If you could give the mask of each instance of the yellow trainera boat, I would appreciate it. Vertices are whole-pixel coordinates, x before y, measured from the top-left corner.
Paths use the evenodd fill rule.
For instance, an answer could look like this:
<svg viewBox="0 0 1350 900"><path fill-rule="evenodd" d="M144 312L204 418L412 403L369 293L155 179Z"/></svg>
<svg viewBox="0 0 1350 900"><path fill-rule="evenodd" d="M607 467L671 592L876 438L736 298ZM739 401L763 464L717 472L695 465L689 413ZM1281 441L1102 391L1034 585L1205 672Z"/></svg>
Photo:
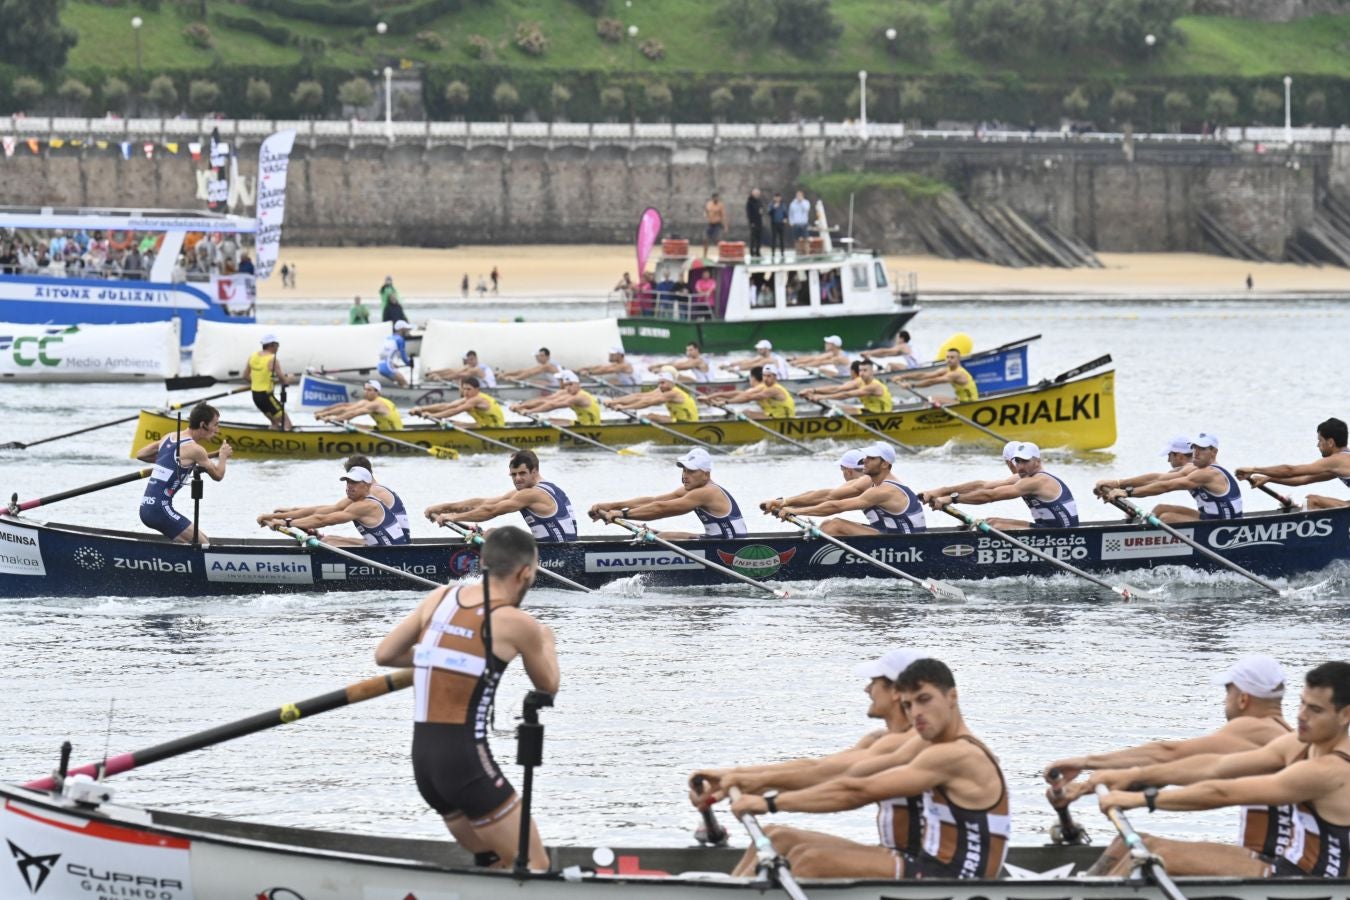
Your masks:
<svg viewBox="0 0 1350 900"><path fill-rule="evenodd" d="M1109 447L1117 440L1113 370L1058 384L1040 386L949 407L952 411L1013 440L1026 440L1048 447L1090 450ZM352 455L415 455L423 451L382 439L377 433L354 433L334 426L302 427L289 432L272 431L258 425L222 422L217 439L229 439L238 458L328 458ZM989 443L992 438L938 409L919 407L857 416L857 420L899 442L915 446L940 446L950 441ZM766 427L795 440L829 439L848 442L872 442L876 437L842 416L820 415L762 422ZM678 433L714 445L749 444L771 439L757 426L707 412L701 421L667 426ZM639 444L682 445L670 432L627 420L574 429L577 434L616 448ZM564 429L528 424L481 430L484 437L524 448L558 447L596 451ZM470 433L430 426L408 428L390 435L421 448L448 447L463 452L501 452L500 448L475 439ZM131 451L174 430L177 418L154 411L141 411ZM208 442L207 449L216 449L218 443Z"/></svg>

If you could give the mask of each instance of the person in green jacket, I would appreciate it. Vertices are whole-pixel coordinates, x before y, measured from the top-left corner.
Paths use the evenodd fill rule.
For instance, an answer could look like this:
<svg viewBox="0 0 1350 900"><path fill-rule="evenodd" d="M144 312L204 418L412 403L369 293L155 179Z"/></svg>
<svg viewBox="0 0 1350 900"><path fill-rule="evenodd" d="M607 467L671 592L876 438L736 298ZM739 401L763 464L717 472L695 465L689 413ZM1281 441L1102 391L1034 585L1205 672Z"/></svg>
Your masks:
<svg viewBox="0 0 1350 900"><path fill-rule="evenodd" d="M353 305L348 309L348 324L369 324L370 309L362 303L361 297L358 295L354 297Z"/></svg>

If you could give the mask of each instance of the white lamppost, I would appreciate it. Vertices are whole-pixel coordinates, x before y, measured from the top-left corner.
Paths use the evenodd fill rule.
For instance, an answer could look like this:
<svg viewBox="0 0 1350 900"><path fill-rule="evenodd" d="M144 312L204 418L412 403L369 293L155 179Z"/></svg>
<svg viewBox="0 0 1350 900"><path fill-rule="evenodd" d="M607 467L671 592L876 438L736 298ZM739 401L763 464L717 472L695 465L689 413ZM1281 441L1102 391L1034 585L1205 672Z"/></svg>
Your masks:
<svg viewBox="0 0 1350 900"><path fill-rule="evenodd" d="M385 131L387 140L392 142L393 138L392 125L392 94L391 90L392 68L386 65L383 69L384 83L385 115ZM387 22L381 21L374 26L377 34L382 36L388 31Z"/></svg>
<svg viewBox="0 0 1350 900"><path fill-rule="evenodd" d="M137 77L135 110L138 117L140 113L140 93L142 89L142 58L140 30L144 22L140 16L134 16L131 21L135 42L135 54Z"/></svg>
<svg viewBox="0 0 1350 900"><path fill-rule="evenodd" d="M860 138L865 141L868 139L867 120L867 90L866 86L867 72L864 70L859 70L858 74L860 85Z"/></svg>
<svg viewBox="0 0 1350 900"><path fill-rule="evenodd" d="M1283 80L1284 86L1285 133L1286 143L1291 145L1293 144L1291 111L1291 95L1292 77L1286 75Z"/></svg>

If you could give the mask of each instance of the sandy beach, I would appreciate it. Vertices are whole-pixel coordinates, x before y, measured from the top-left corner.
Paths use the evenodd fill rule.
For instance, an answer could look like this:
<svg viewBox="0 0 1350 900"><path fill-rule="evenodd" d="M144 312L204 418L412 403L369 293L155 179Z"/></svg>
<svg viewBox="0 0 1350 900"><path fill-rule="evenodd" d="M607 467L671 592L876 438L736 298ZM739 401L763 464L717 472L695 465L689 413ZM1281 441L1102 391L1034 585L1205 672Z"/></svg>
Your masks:
<svg viewBox="0 0 1350 900"><path fill-rule="evenodd" d="M297 288L282 289L278 275L258 287L263 299L344 299L360 293L366 300L376 296L385 276L391 275L404 298L457 298L462 277L467 273L472 287L496 265L501 273L501 296L603 297L625 272L633 272L636 262L632 247L607 245L536 245L532 246L474 246L440 250L394 247L286 249L281 259L297 267ZM968 261L950 261L928 256L888 256L887 265L894 274L916 272L920 297L975 294L1055 294L1169 298L1240 295L1246 292L1245 278L1252 275L1254 296L1281 293L1350 294L1350 271L1330 266L1319 268L1289 264L1257 264L1202 254L1101 254L1105 269L1012 269Z"/></svg>

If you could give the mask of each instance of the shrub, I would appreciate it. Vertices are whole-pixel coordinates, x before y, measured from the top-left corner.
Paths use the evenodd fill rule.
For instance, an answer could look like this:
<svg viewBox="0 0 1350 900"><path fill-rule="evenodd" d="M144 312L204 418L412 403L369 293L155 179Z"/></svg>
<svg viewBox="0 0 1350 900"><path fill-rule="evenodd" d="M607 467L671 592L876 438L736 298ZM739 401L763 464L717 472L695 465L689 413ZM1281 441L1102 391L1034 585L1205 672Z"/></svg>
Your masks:
<svg viewBox="0 0 1350 900"><path fill-rule="evenodd" d="M1283 99L1280 94L1267 88L1257 88L1252 95L1252 105L1261 121L1266 122L1279 118L1283 108Z"/></svg>
<svg viewBox="0 0 1350 900"><path fill-rule="evenodd" d="M1062 108L1070 117L1077 118L1084 117L1090 106L1090 100L1082 87L1078 86L1062 99Z"/></svg>
<svg viewBox="0 0 1350 900"><path fill-rule="evenodd" d="M324 89L321 83L315 80L301 80L291 94L291 102L298 109L307 113L314 113L320 110L324 103Z"/></svg>
<svg viewBox="0 0 1350 900"><path fill-rule="evenodd" d="M618 20L613 18L600 18L596 24L596 33L603 40L610 43L617 43L621 41L625 33L624 25Z"/></svg>
<svg viewBox="0 0 1350 900"><path fill-rule="evenodd" d="M763 43L770 35L776 19L776 8L773 0L723 0L717 12L718 20L730 23L734 28L740 41L747 44Z"/></svg>
<svg viewBox="0 0 1350 900"><path fill-rule="evenodd" d="M538 57L544 55L548 46L547 39L538 23L530 22L522 22L517 26L514 41L516 46L527 55Z"/></svg>
<svg viewBox="0 0 1350 900"><path fill-rule="evenodd" d="M750 106L758 120L762 120L772 118L776 110L776 98L772 86L767 83L760 83L753 90L750 97Z"/></svg>
<svg viewBox="0 0 1350 900"><path fill-rule="evenodd" d="M470 99L470 88L464 81L454 80L448 83L444 90L444 99L453 110L460 111L466 107Z"/></svg>
<svg viewBox="0 0 1350 900"><path fill-rule="evenodd" d="M639 50L645 58L651 61L661 61L665 56L665 51L663 43L659 40L652 38L643 41L639 46Z"/></svg>
<svg viewBox="0 0 1350 900"><path fill-rule="evenodd" d="M1308 94L1305 99L1303 104L1306 114L1313 119L1320 119L1325 114L1327 106L1327 98L1325 92L1320 90L1316 90Z"/></svg>
<svg viewBox="0 0 1350 900"><path fill-rule="evenodd" d="M793 107L798 115L804 117L813 117L819 115L823 107L823 97L818 89L810 85L804 85L797 89L793 97Z"/></svg>
<svg viewBox="0 0 1350 900"><path fill-rule="evenodd" d="M771 32L775 40L802 56L819 56L843 33L843 27L836 19L831 8L830 0L775 0L777 14Z"/></svg>
<svg viewBox="0 0 1350 900"><path fill-rule="evenodd" d="M855 85L846 100L847 115L852 116L861 112L861 100L862 96L859 87ZM877 116L878 104L878 96L873 87L869 86L866 95L867 105L874 120Z"/></svg>
<svg viewBox="0 0 1350 900"><path fill-rule="evenodd" d="M502 114L509 114L519 106L520 98L518 90L508 82L501 82L494 88L492 96L493 104Z"/></svg>
<svg viewBox="0 0 1350 900"><path fill-rule="evenodd" d="M1164 110L1169 122L1178 123L1190 113L1192 105L1189 97L1182 91L1169 91L1164 98Z"/></svg>
<svg viewBox="0 0 1350 900"><path fill-rule="evenodd" d="M615 115L623 110L626 104L626 99L623 89L613 84L600 90L599 99L602 110L611 115Z"/></svg>
<svg viewBox="0 0 1350 900"><path fill-rule="evenodd" d="M221 97L221 89L215 82L203 79L190 81L188 95L189 107L198 114L204 114L217 108Z"/></svg>
<svg viewBox="0 0 1350 900"><path fill-rule="evenodd" d="M72 77L66 79L57 90L58 97L73 111L78 112L84 110L93 95L92 89L81 80Z"/></svg>
<svg viewBox="0 0 1350 900"><path fill-rule="evenodd" d="M659 82L645 86L644 97L647 107L657 112L667 112L673 104L673 94L669 86L664 83Z"/></svg>
<svg viewBox="0 0 1350 900"><path fill-rule="evenodd" d="M178 93L173 81L168 75L159 75L152 79L145 93L145 99L162 111L167 111L176 105L178 101Z"/></svg>
<svg viewBox="0 0 1350 900"><path fill-rule="evenodd" d="M374 90L367 78L355 77L341 84L338 89L337 97L339 102L345 106L361 108L369 106L374 100Z"/></svg>
<svg viewBox="0 0 1350 900"><path fill-rule="evenodd" d="M926 104L927 97L922 85L918 82L906 82L901 87L899 95L899 105L902 112L913 117L920 116Z"/></svg>
<svg viewBox="0 0 1350 900"><path fill-rule="evenodd" d="M103 82L101 91L104 106L111 111L124 109L126 101L130 93L130 88L126 81L114 76Z"/></svg>
<svg viewBox="0 0 1350 900"><path fill-rule="evenodd" d="M565 110L566 106L572 99L572 91L565 85L555 81L551 86L550 91L550 98L555 118L560 111Z"/></svg>
<svg viewBox="0 0 1350 900"><path fill-rule="evenodd" d="M886 37L886 29L882 28L879 33L889 53L895 56L908 59L923 59L928 56L932 35L932 30L928 17L920 7L912 3L901 3L896 10L894 26L896 36L894 41Z"/></svg>
<svg viewBox="0 0 1350 900"><path fill-rule="evenodd" d="M722 85L712 90L709 96L709 104L714 114L718 116L724 116L731 110L735 103L735 94L729 87Z"/></svg>
<svg viewBox="0 0 1350 900"><path fill-rule="evenodd" d="M1238 102L1232 92L1224 88L1220 88L1208 93L1205 104L1205 115L1211 119L1224 121L1231 120L1237 111Z"/></svg>
<svg viewBox="0 0 1350 900"><path fill-rule="evenodd" d="M208 26L200 22L194 22L182 28L182 35L188 43L201 49L209 49L214 46L214 39Z"/></svg>
<svg viewBox="0 0 1350 900"><path fill-rule="evenodd" d="M448 43L447 39L442 35L434 31L422 31L417 33L414 39L417 44L425 49L435 52L443 51L447 47Z"/></svg>
<svg viewBox="0 0 1350 900"><path fill-rule="evenodd" d="M245 101L255 115L260 111L270 106L272 102L272 88L265 80L249 78L245 93Z"/></svg>
<svg viewBox="0 0 1350 900"><path fill-rule="evenodd" d="M1137 104L1137 99L1134 93L1124 88L1118 88L1112 94L1108 103L1112 114L1118 117L1128 116L1133 111Z"/></svg>
<svg viewBox="0 0 1350 900"><path fill-rule="evenodd" d="M494 54L491 42L484 36L476 34L471 34L467 40L467 48L470 55L477 59L484 60L491 60L494 56Z"/></svg>
<svg viewBox="0 0 1350 900"><path fill-rule="evenodd" d="M45 95L45 87L41 81L29 76L21 76L14 79L11 85L11 93L16 104L22 109L30 107L40 100Z"/></svg>

